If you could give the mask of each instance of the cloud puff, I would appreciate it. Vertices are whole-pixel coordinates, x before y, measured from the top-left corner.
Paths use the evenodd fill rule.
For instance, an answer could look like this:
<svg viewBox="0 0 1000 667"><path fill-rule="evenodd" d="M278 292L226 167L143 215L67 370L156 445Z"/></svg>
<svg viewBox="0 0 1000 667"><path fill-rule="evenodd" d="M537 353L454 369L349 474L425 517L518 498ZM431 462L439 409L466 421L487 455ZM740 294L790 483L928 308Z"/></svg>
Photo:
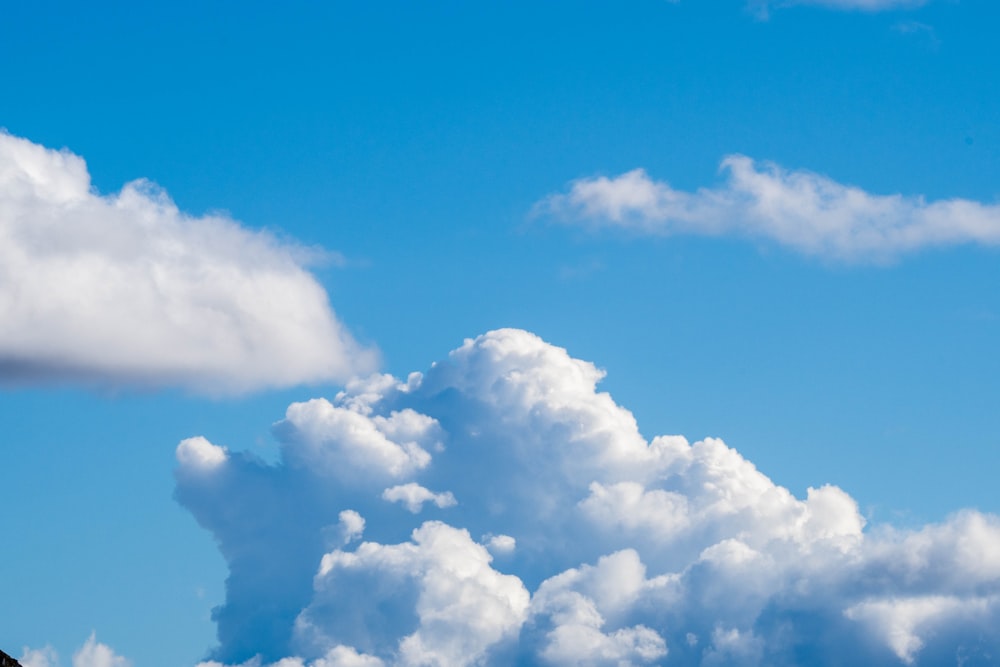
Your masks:
<svg viewBox="0 0 1000 667"><path fill-rule="evenodd" d="M840 261L881 262L928 247L964 244L1000 245L1000 204L985 204L960 198L927 202L923 197L896 195L876 195L811 172L786 170L772 163L760 163L742 155L731 155L722 160L721 169L727 175L724 184L691 192L673 189L668 183L651 179L642 168L614 177L584 178L571 183L568 192L551 195L536 205L535 211L562 222L598 228L616 228L646 235L689 234L707 236L737 236L776 242L801 253Z"/></svg>
<svg viewBox="0 0 1000 667"><path fill-rule="evenodd" d="M34 649L25 647L19 661L22 667L57 667L59 663L57 652L51 646L47 646L40 649Z"/></svg>
<svg viewBox="0 0 1000 667"><path fill-rule="evenodd" d="M423 447L436 440L435 421L410 409L394 412L387 416L379 415L371 416L365 411L332 404L325 399L314 399L307 402L293 404L288 408L285 419L279 426L281 439L287 443L285 451L291 464L313 467L326 474L343 479L347 476L354 478L359 472L385 479L399 479L427 466L431 456Z"/></svg>
<svg viewBox="0 0 1000 667"><path fill-rule="evenodd" d="M228 455L225 448L214 445L204 438L199 436L183 440L176 449L176 458L189 470L199 470L207 472L223 464L227 459Z"/></svg>
<svg viewBox="0 0 1000 667"><path fill-rule="evenodd" d="M96 640L96 634L92 633L82 646L74 654L72 660L72 667L131 667L132 663L124 657L117 655L111 647ZM19 661L23 667L58 667L60 663L58 655L52 647L48 646L41 649L25 648Z"/></svg>
<svg viewBox="0 0 1000 667"><path fill-rule="evenodd" d="M488 535L484 537L483 542L493 555L500 555L513 553L516 548L516 539L508 535Z"/></svg>
<svg viewBox="0 0 1000 667"><path fill-rule="evenodd" d="M347 544L361 537L364 531L365 521L363 517L357 512L353 510L344 510L339 513L339 536L343 543Z"/></svg>
<svg viewBox="0 0 1000 667"><path fill-rule="evenodd" d="M0 131L0 382L73 381L115 385L180 386L203 393L228 393L345 379L374 369L375 354L357 344L331 311L325 290L303 266L313 253L263 232L251 231L223 215L192 216L179 211L165 193L146 181L129 182L119 193L103 196L93 190L84 160L68 151L55 151Z"/></svg>
<svg viewBox="0 0 1000 667"><path fill-rule="evenodd" d="M410 541L390 546L367 541L351 552L337 550L323 556L315 582L316 592L310 605L297 618L295 632L299 649L345 642L375 653L387 646L398 647L397 663L408 665L463 665L478 662L493 645L516 634L527 615L530 595L519 578L496 571L490 565L492 558L485 547L473 541L468 532L431 520L413 531Z"/></svg>
<svg viewBox="0 0 1000 667"><path fill-rule="evenodd" d="M602 371L529 333L508 328L471 339L425 371L401 381L385 375L354 382L330 401L295 404L275 427L283 458L273 465L195 438L178 446L177 498L214 535L230 568L225 604L215 611L220 640L209 664L304 666L343 664L428 665L570 665L941 664L957 656L973 664L1000 652L1000 518L968 510L914 531L866 525L852 497L833 485L814 488L798 499L717 438L692 443L680 436L642 437L632 415L597 387ZM385 501L387 477L404 503L411 493L422 508L419 517ZM394 451L421 450L420 465L394 465L414 459ZM456 503L448 508L425 500L449 493Z"/></svg>
<svg viewBox="0 0 1000 667"><path fill-rule="evenodd" d="M415 514L420 512L424 503L431 502L439 508L451 507L458 504L451 492L435 493L415 483L411 482L403 485L394 486L383 491L382 498L390 502L397 502L403 504L410 512Z"/></svg>

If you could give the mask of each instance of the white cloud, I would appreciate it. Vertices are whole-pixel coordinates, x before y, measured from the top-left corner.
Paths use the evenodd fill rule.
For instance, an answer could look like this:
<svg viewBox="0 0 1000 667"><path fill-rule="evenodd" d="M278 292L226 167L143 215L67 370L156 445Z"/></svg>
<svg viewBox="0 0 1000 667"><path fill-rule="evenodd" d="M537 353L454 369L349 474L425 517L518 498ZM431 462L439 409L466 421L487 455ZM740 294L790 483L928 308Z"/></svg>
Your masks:
<svg viewBox="0 0 1000 667"><path fill-rule="evenodd" d="M340 645L332 649L322 658L311 664L310 667L383 667L384 663L376 657L365 654L361 654L352 648Z"/></svg>
<svg viewBox="0 0 1000 667"><path fill-rule="evenodd" d="M73 667L131 667L132 663L114 652L111 647L98 641L96 634L92 633L89 638L73 655Z"/></svg>
<svg viewBox="0 0 1000 667"><path fill-rule="evenodd" d="M655 631L645 626L619 627L609 632L602 631L610 614L618 626L626 610L634 603L645 583L645 568L634 550L626 550L600 558L595 566L586 565L578 569L571 569L543 582L533 597L532 606L533 617L538 624L543 618L553 626L546 633L539 657L546 662L559 665L598 665L645 664L664 657L668 652L664 639Z"/></svg>
<svg viewBox="0 0 1000 667"><path fill-rule="evenodd" d="M759 163L739 154L725 157L721 167L728 177L722 185L690 192L675 190L668 183L651 179L642 168L612 178L599 177L574 180L566 193L551 195L535 206L537 211L569 224L622 229L640 234L657 235L689 234L707 236L737 236L776 242L800 253L842 261L880 262L929 247L965 244L1000 245L1000 204L986 204L960 198L929 202L920 196L876 195L808 171L789 171L770 163Z"/></svg>
<svg viewBox="0 0 1000 667"><path fill-rule="evenodd" d="M131 662L123 657L117 655L112 648L96 640L96 635L92 633L84 645L73 654L72 667L131 667Z"/></svg>
<svg viewBox="0 0 1000 667"><path fill-rule="evenodd" d="M731 667L760 664L764 650L763 642L751 632L742 632L738 629L717 627L712 632L712 644L706 653L702 664L706 666Z"/></svg>
<svg viewBox="0 0 1000 667"><path fill-rule="evenodd" d="M335 477L352 480L359 474L381 478L400 478L427 466L432 456L422 447L436 443L437 421L408 409L387 416L377 415L371 416L355 402L344 403L349 407L333 404L325 399L314 399L306 402L293 404L286 410L286 418L275 427L286 443L285 456L291 462L298 465L313 467Z"/></svg>
<svg viewBox="0 0 1000 667"><path fill-rule="evenodd" d="M559 626L550 633L549 642L542 651L540 658L548 663L558 665L614 666L650 663L665 656L667 651L664 641L655 631L641 625L615 631L609 634L602 633L599 629L604 620L597 615L574 620ZM576 601L580 604L586 605L585 601Z"/></svg>
<svg viewBox="0 0 1000 667"><path fill-rule="evenodd" d="M347 642L353 644L369 642L375 624L398 649L399 665L448 665L458 667L479 661L491 646L517 632L526 615L530 597L518 577L499 573L490 567L491 555L466 532L439 522L428 522L413 531L411 541L390 546L366 541L355 552L334 551L323 556L316 580L317 596L299 617L297 631L305 645ZM407 589L413 590L415 618L403 623L395 619L392 608L408 601ZM370 586L369 578L389 580L390 585ZM336 609L347 598L353 600L349 607ZM358 618L363 619L366 627L359 627Z"/></svg>
<svg viewBox="0 0 1000 667"><path fill-rule="evenodd" d="M97 641L96 633L92 632L86 641L74 653L72 659L72 667L131 667L131 661L119 655L109 646ZM40 649L33 649L25 647L19 661L23 667L59 667L60 662L58 654L53 647L47 646Z"/></svg>
<svg viewBox="0 0 1000 667"><path fill-rule="evenodd" d="M484 537L483 542L492 554L497 555L504 555L513 553L516 548L516 539L508 535L489 535Z"/></svg>
<svg viewBox="0 0 1000 667"><path fill-rule="evenodd" d="M845 616L864 625L872 633L887 644L901 661L911 665L926 642L921 637L932 631L944 621L971 624L977 619L984 620L989 623L991 618L995 619L1000 605L1000 595L980 598L962 598L951 596L932 595L909 598L880 599L858 603L845 610Z"/></svg>
<svg viewBox="0 0 1000 667"><path fill-rule="evenodd" d="M19 661L22 667L58 667L59 663L58 655L54 648L50 646L46 646L40 649L33 649L25 647Z"/></svg>
<svg viewBox="0 0 1000 667"><path fill-rule="evenodd" d="M940 664L959 653L972 662L1000 652L1000 518L969 510L913 531L866 525L853 498L829 484L797 498L720 440L709 438L692 443L680 436L642 437L632 414L597 389L602 371L529 333L507 328L469 340L426 371L403 382L384 376L353 382L330 402L302 404L274 429L282 445L282 460L268 465L245 453L231 451L206 475L197 466L203 457L178 453L177 498L217 540L230 568L226 603L216 610L220 644L212 657L224 664L294 660L283 667L300 667L322 659L334 648L388 665L621 664L896 664ZM424 522L384 500L385 477L393 477L399 499L433 503L431 489L450 489L461 500L437 521ZM327 539L332 526L344 533L364 515L365 542ZM412 466L403 443L419 447L427 456Z"/></svg>
<svg viewBox="0 0 1000 667"><path fill-rule="evenodd" d="M146 181L131 182L115 195L100 195L93 190L84 160L68 151L55 151L0 131L0 382L79 382L110 385L179 386L203 393L237 393L263 388L343 380L374 369L375 353L357 344L331 311L325 290L304 267L312 252L263 232L251 231L222 215L191 216L180 211L165 193Z"/></svg>
<svg viewBox="0 0 1000 667"><path fill-rule="evenodd" d="M176 450L176 455L180 464L188 469L209 472L223 464L229 458L225 448L213 444L203 437L197 436L181 441Z"/></svg>
<svg viewBox="0 0 1000 667"><path fill-rule="evenodd" d="M384 667L384 663L376 657L358 652L350 647L339 645L332 648L323 656L313 661L307 662L298 657L289 657L264 665L258 655L243 663L238 667ZM214 661L200 662L196 667L226 667L221 663Z"/></svg>
<svg viewBox="0 0 1000 667"><path fill-rule="evenodd" d="M359 538L363 535L365 524L364 518L357 512L353 510L344 510L339 513L339 517L340 537L343 544L347 544Z"/></svg>
<svg viewBox="0 0 1000 667"><path fill-rule="evenodd" d="M402 503L410 512L415 514L421 511L424 503L429 502L442 509L456 505L457 501L451 492L435 493L415 483L411 482L403 485L398 485L385 489L382 494L382 498L387 501Z"/></svg>

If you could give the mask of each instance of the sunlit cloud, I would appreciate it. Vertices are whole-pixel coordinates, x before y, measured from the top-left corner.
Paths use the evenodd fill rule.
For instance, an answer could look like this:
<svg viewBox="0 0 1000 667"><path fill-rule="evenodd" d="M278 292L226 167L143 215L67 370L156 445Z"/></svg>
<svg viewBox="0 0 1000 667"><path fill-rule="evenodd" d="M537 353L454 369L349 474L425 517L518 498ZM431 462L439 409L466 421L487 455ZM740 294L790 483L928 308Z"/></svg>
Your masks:
<svg viewBox="0 0 1000 667"><path fill-rule="evenodd" d="M853 498L833 484L809 489L801 499L775 483L726 443L710 437L692 443L680 436L643 437L631 413L597 388L603 371L524 331L506 328L471 339L429 368L402 381L387 375L355 381L333 398L293 404L273 430L281 444L281 460L271 464L195 437L179 445L176 497L214 537L229 566L225 604L216 610L219 643L206 666L440 665L805 664L817 661L844 664L934 664L957 651L971 660L1000 650L992 629L1000 620L1000 518L968 509L916 530L868 527ZM406 450L423 452L415 466Z"/></svg>
<svg viewBox="0 0 1000 667"><path fill-rule="evenodd" d="M239 393L266 388L343 380L376 369L376 352L357 344L333 313L326 292L306 268L320 254L262 231L253 231L222 215L193 216L180 211L164 192L145 180L133 181L116 194L100 195L93 189L84 159L65 150L55 151L0 131L0 384L72 382L106 386L178 386L200 393Z"/></svg>
<svg viewBox="0 0 1000 667"><path fill-rule="evenodd" d="M988 246L1000 245L1000 205L961 199L927 201L923 196L878 195L809 171L790 171L772 163L761 163L741 155L726 156L720 167L726 178L721 184L690 191L677 190L666 182L654 180L641 168L613 177L600 176L573 181L566 192L553 194L535 205L535 212L559 223L597 229L616 229L634 234L656 236L683 235L744 238L776 243L802 254L844 262L884 262L928 248L973 244Z"/></svg>

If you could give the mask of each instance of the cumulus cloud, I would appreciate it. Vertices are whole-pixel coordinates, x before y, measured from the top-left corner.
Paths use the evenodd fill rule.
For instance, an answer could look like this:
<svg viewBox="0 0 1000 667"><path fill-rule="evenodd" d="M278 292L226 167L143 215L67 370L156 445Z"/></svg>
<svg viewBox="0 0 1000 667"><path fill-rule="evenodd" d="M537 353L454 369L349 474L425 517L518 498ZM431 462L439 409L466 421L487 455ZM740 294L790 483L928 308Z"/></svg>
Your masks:
<svg viewBox="0 0 1000 667"><path fill-rule="evenodd" d="M179 386L203 393L237 393L263 388L343 380L375 369L375 353L356 342L331 311L326 292L305 267L313 252L265 233L248 229L222 215L191 216L180 211L164 192L146 181L133 181L111 196L95 193L83 159L65 150L55 151L0 131L0 382L79 382L116 385Z"/></svg>
<svg viewBox="0 0 1000 667"><path fill-rule="evenodd" d="M458 503L451 492L435 493L415 483L411 482L406 484L394 486L383 491L382 498L390 502L402 503L410 512L415 514L420 512L424 503L430 502L439 508L452 507Z"/></svg>
<svg viewBox="0 0 1000 667"><path fill-rule="evenodd" d="M710 437L693 443L680 436L643 437L631 413L598 388L602 371L527 332L507 328L469 340L425 371L400 380L384 375L354 382L330 400L295 404L273 429L282 446L281 460L273 464L195 438L178 445L177 498L216 539L229 566L225 604L215 611L219 641L207 665L314 667L330 664L441 665L585 665L942 664L950 660L988 661L1000 651L1000 519L968 509L915 531L867 525L851 496L831 484L812 489L802 499L779 486L723 441ZM386 501L385 494L418 504L419 516ZM448 493L459 502L448 508L431 500Z"/></svg>
<svg viewBox="0 0 1000 667"><path fill-rule="evenodd" d="M924 248L965 244L1000 245L1000 205L961 199L927 201L921 196L877 195L808 171L790 171L772 163L761 163L741 155L731 155L722 160L721 169L726 176L723 184L690 192L675 189L665 182L653 180L642 168L613 177L584 178L571 183L567 192L551 195L536 205L536 212L567 224L619 229L645 235L735 236L775 242L803 254L841 261L883 262Z"/></svg>

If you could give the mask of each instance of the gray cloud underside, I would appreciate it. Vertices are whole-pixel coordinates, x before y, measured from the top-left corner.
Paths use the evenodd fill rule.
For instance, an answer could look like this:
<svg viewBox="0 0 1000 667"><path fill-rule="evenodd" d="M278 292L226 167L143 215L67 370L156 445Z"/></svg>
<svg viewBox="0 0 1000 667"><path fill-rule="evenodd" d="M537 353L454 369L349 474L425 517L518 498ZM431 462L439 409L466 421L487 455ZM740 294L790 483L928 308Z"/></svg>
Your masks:
<svg viewBox="0 0 1000 667"><path fill-rule="evenodd" d="M202 393L237 393L270 387L343 380L375 369L375 353L357 344L331 311L326 292L305 267L311 252L262 232L252 231L221 215L191 216L179 211L164 192L144 180L130 183L114 196L94 193L84 160L67 151L54 151L0 131L0 384L71 382L111 385L181 386Z"/></svg>
<svg viewBox="0 0 1000 667"><path fill-rule="evenodd" d="M326 667L337 665L743 665L904 664L981 663L1000 653L1000 519L969 510L916 530L866 527L854 500L836 486L822 486L797 499L719 439L690 442L676 435L644 439L632 415L596 388L603 372L522 330L499 330L467 342L428 370L402 381L385 375L354 382L334 398L293 404L274 430L282 446L281 462L271 465L195 437L179 445L176 497L215 538L230 568L225 604L215 611L220 643L207 665L233 664Z"/></svg>
<svg viewBox="0 0 1000 667"><path fill-rule="evenodd" d="M535 212L562 223L597 228L613 228L645 235L685 234L715 237L732 236L771 241L803 254L846 262L883 262L926 248L967 244L1000 245L1000 205L959 199L928 202L922 197L873 194L808 171L790 171L770 163L760 163L741 155L731 155L721 161L726 180L718 186L689 192L674 189L667 182L652 180L642 168L613 177L582 178L571 183L567 192L551 195L536 205Z"/></svg>

